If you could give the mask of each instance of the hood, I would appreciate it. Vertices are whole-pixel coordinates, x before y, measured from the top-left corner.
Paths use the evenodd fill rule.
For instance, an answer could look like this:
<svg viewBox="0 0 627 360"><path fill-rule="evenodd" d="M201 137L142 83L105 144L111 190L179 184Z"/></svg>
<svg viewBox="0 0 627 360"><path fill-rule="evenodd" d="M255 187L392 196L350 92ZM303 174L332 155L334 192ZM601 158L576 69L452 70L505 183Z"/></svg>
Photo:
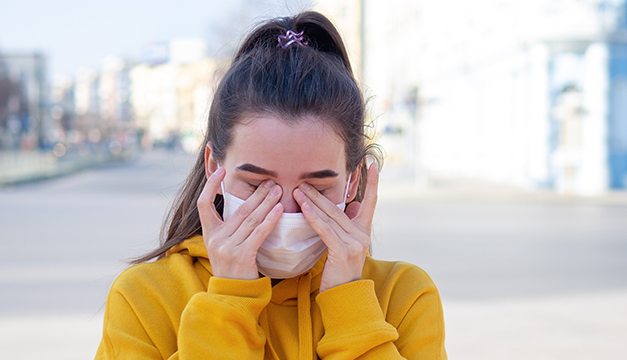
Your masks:
<svg viewBox="0 0 627 360"><path fill-rule="evenodd" d="M299 292L301 297L307 292L314 296L318 294L321 280L322 271L327 257L327 252L318 260L310 270L298 276L289 279L285 279L273 287L272 296L271 301L277 305L296 306L298 302ZM196 260L212 275L213 273L208 258L207 252L201 235L196 235L172 247L166 253L166 257L176 253L183 254L187 254ZM305 282L308 285L305 290Z"/></svg>

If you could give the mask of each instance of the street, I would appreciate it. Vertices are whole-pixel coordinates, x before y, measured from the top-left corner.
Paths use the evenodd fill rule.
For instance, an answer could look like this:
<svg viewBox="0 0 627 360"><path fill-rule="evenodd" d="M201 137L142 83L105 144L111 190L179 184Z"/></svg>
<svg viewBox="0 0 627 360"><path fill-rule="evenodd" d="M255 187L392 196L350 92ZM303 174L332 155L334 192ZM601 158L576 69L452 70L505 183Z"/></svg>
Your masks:
<svg viewBox="0 0 627 360"><path fill-rule="evenodd" d="M373 256L380 259L409 261L425 269L438 285L444 306L447 336L447 350L450 359L627 359L627 201L584 199L567 199L549 195L527 195L508 190L502 196L477 194L470 189L454 193L442 187L433 191L407 191L386 174L383 167L381 193L374 222ZM168 203L172 200L194 159L188 155L156 151L143 154L136 160L46 181L0 189L0 359L92 359L100 340L106 294L113 280L127 266L127 261L154 248Z"/></svg>

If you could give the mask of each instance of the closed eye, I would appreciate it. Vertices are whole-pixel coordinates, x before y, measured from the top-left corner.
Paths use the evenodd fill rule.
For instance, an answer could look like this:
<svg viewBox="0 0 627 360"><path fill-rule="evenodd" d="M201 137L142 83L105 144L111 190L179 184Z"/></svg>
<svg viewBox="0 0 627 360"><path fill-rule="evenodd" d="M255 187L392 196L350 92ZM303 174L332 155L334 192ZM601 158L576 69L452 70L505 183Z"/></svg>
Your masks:
<svg viewBox="0 0 627 360"><path fill-rule="evenodd" d="M251 183L247 182L245 183L253 189L253 191L257 189L261 184L261 182L256 184Z"/></svg>
<svg viewBox="0 0 627 360"><path fill-rule="evenodd" d="M251 191L255 191L263 182L258 183L256 184L248 182L245 183L253 190ZM327 189L319 189L315 187L312 188L316 189L320 194L324 195L326 193Z"/></svg>

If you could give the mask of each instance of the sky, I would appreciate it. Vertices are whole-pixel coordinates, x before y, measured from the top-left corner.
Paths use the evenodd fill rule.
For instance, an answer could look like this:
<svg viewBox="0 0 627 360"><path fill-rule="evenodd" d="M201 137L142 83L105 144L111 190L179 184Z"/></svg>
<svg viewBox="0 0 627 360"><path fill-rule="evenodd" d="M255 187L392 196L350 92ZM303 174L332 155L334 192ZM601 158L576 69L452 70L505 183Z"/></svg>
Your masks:
<svg viewBox="0 0 627 360"><path fill-rule="evenodd" d="M263 1L243 0L179 0L170 2L155 0L24 0L18 1L0 0L0 52L15 53L25 53L42 52L48 57L48 73L53 77L60 74L74 76L81 67L99 69L103 58L108 55L138 60L143 44L155 41L166 41L178 38L201 38L208 41L209 56L215 54L223 45L225 41L238 41L243 27L232 20L243 14L253 19L274 16L285 9L280 0ZM227 35L217 35L221 31Z"/></svg>

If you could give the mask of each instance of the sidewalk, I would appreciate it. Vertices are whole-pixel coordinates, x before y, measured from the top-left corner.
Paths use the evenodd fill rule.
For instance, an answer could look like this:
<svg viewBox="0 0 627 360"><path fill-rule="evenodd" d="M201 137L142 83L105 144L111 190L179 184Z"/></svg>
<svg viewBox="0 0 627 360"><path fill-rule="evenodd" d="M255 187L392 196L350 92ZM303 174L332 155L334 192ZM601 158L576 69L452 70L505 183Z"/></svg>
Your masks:
<svg viewBox="0 0 627 360"><path fill-rule="evenodd" d="M22 183L43 180L67 175L84 169L97 167L119 161L128 160L136 155L133 150L126 150L116 154L104 151L82 154L78 153L68 154L62 157L55 156L52 151L45 152L39 151L20 152L12 151L4 151L0 152L0 187Z"/></svg>

